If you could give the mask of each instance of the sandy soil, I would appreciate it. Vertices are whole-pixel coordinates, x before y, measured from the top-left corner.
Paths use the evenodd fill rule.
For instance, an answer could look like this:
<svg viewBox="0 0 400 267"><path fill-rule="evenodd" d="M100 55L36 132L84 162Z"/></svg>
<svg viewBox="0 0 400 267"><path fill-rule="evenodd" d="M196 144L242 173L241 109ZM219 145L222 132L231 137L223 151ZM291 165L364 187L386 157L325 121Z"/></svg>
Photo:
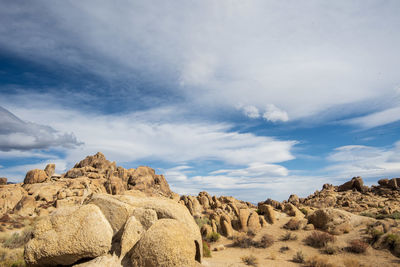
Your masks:
<svg viewBox="0 0 400 267"><path fill-rule="evenodd" d="M376 250L369 247L366 254L356 254L345 251L341 251L335 255L328 255L323 253L322 250L305 245L303 241L312 231L299 230L291 232L298 236L297 241L279 241L280 237L288 231L281 227L291 218L281 215L278 222L264 228L256 235L255 240L258 240L264 234L268 233L275 237L275 242L271 247L263 249L261 248L250 248L246 249L231 247L233 241L223 237L216 243L211 244L211 249L221 244L225 245L225 250L219 251L212 251L212 258L204 258L203 263L204 266L217 266L226 267L247 266L242 262L241 257L250 255L254 255L258 260L258 266L269 266L273 267L290 266L303 266L300 264L292 262L293 257L297 251L302 251L306 259L314 256L318 256L325 259L336 266L344 266L345 259L353 259L358 261L363 266L378 267L385 267L400 266L400 259L392 255L389 251L383 250ZM365 229L365 225L361 225L349 233L337 236L337 239L334 245L342 248L346 247L348 241L361 238L364 234ZM280 252L280 248L284 246L288 246L289 250L285 252Z"/></svg>

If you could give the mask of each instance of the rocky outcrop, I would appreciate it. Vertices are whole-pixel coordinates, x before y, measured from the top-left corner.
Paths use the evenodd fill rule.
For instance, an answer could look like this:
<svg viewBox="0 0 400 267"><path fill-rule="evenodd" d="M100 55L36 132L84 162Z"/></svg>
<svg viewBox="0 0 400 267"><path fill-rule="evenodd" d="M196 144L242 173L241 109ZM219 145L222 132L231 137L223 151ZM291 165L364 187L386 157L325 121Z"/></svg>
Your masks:
<svg viewBox="0 0 400 267"><path fill-rule="evenodd" d="M362 178L358 176L359 177L354 177L349 181L339 186L338 187L338 192L341 192L355 189L356 190L360 192L363 192L368 189L364 188L364 184Z"/></svg>
<svg viewBox="0 0 400 267"><path fill-rule="evenodd" d="M95 266L101 263L105 266L121 266L128 263L134 266L195 266L197 261L201 263L202 247L200 231L193 218L185 207L169 199L146 197L140 198L123 195L116 196L105 194L96 194L87 198L82 206L61 208L56 210L49 216L39 221L33 232L34 238L25 246L25 259L28 265L39 266L70 265L80 261L88 261L77 266ZM118 255L117 260L111 255Z"/></svg>
<svg viewBox="0 0 400 267"><path fill-rule="evenodd" d="M55 165L56 164L52 163L50 164L49 164L46 166L44 170L47 175L47 176L51 178L54 175L55 171Z"/></svg>
<svg viewBox="0 0 400 267"><path fill-rule="evenodd" d="M191 235L191 230L184 224L176 220L166 219L161 219L156 222L143 236L133 249L131 260L132 266L137 267L142 267L163 266L167 267L180 266L196 266L196 258L200 261L200 255L197 255L198 247L201 245L186 237Z"/></svg>
<svg viewBox="0 0 400 267"><path fill-rule="evenodd" d="M33 266L44 266L67 265L72 264L81 259L88 258L93 258L104 255L111 249L111 244L113 233L111 226L99 208L95 205L88 204L81 207L74 207L59 209L49 217L45 217L37 223L33 233L34 238L29 241L25 247L24 257L27 264Z"/></svg>
<svg viewBox="0 0 400 267"><path fill-rule="evenodd" d="M27 195L27 192L18 184L10 184L6 185L2 185L0 189L0 215L2 215L6 213L8 213L13 210L15 206L19 203L22 198Z"/></svg>
<svg viewBox="0 0 400 267"><path fill-rule="evenodd" d="M48 178L48 176L44 170L36 169L35 169L27 172L27 173L24 180L24 184L32 184L45 182Z"/></svg>
<svg viewBox="0 0 400 267"><path fill-rule="evenodd" d="M0 177L0 185L6 185L7 183L7 178L3 177Z"/></svg>

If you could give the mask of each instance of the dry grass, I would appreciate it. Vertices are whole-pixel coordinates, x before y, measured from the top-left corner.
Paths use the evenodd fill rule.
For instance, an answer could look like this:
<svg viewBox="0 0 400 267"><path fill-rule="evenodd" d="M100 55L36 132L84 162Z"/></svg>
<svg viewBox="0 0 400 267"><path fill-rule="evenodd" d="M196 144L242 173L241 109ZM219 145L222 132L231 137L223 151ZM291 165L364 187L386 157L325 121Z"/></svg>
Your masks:
<svg viewBox="0 0 400 267"><path fill-rule="evenodd" d="M317 248L321 248L326 246L329 242L333 242L332 243L335 241L335 237L332 235L331 234L319 231L315 231L312 233L304 240L307 245Z"/></svg>
<svg viewBox="0 0 400 267"><path fill-rule="evenodd" d="M253 246L254 246L255 243L252 238L242 235L240 235L233 238L233 242L232 246L236 247L245 248L249 248Z"/></svg>
<svg viewBox="0 0 400 267"><path fill-rule="evenodd" d="M273 236L268 234L264 234L266 235L263 235L261 239L256 245L258 247L264 248L268 248L268 247L272 246L275 241Z"/></svg>
<svg viewBox="0 0 400 267"><path fill-rule="evenodd" d="M11 267L9 266L16 267L24 267L25 265L24 259L23 256L23 249L14 249L0 248L0 267Z"/></svg>
<svg viewBox="0 0 400 267"><path fill-rule="evenodd" d="M205 241L203 239L203 257L211 257L211 252L209 244Z"/></svg>
<svg viewBox="0 0 400 267"><path fill-rule="evenodd" d="M325 254L332 255L338 254L341 250L340 248L331 244L327 244L323 249L323 251Z"/></svg>
<svg viewBox="0 0 400 267"><path fill-rule="evenodd" d="M12 249L22 247L31 239L32 234L32 230L31 228L27 228L20 232L21 233L16 232L14 233L3 241L3 247Z"/></svg>
<svg viewBox="0 0 400 267"><path fill-rule="evenodd" d="M368 243L361 241L363 240L355 239L357 240L352 240L349 242L349 246L347 247L348 251L355 253L361 254L359 253L365 253L369 245L368 244Z"/></svg>
<svg viewBox="0 0 400 267"><path fill-rule="evenodd" d="M220 238L220 234L215 232L212 232L206 236L205 240L208 242L212 243L218 241Z"/></svg>
<svg viewBox="0 0 400 267"><path fill-rule="evenodd" d="M298 239L297 235L294 234L290 232L288 232L279 239L282 241L294 241Z"/></svg>
<svg viewBox="0 0 400 267"><path fill-rule="evenodd" d="M241 260L247 265L254 266L258 266L258 259L253 255L247 255L249 256L245 256L241 257Z"/></svg>
<svg viewBox="0 0 400 267"><path fill-rule="evenodd" d="M305 256L303 252L301 251L297 251L297 253L293 256L292 261L296 263L304 263L305 261Z"/></svg>
<svg viewBox="0 0 400 267"><path fill-rule="evenodd" d="M334 265L330 263L329 263L327 259L316 256L313 256L313 257L307 260L305 264L305 267L334 267Z"/></svg>

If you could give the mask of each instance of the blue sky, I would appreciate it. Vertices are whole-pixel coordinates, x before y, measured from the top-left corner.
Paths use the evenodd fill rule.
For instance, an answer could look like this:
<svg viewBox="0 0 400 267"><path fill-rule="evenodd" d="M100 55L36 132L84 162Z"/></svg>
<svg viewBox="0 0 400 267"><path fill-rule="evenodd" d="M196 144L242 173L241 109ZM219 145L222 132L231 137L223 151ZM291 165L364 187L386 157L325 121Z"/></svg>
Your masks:
<svg viewBox="0 0 400 267"><path fill-rule="evenodd" d="M339 184L358 174L370 185L381 178L400 175L400 51L400 5L399 1L198 1L100 1L1 1L0 15L0 175L16 182L21 181L29 169L42 168L49 162L56 163L58 173L64 172L86 156L100 151L121 166L134 168L140 165L149 165L165 175L173 190L179 193L196 194L203 190L219 195L229 195L255 202L270 198L284 200L293 192L303 197L317 190L325 183Z"/></svg>

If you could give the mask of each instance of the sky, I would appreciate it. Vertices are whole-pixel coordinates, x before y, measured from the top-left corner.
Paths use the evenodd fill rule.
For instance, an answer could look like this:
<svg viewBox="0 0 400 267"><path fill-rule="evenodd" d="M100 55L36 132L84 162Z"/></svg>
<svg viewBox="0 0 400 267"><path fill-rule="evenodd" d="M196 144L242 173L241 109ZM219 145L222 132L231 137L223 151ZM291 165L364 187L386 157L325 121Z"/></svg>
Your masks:
<svg viewBox="0 0 400 267"><path fill-rule="evenodd" d="M304 197L328 183L338 185L356 176L362 176L367 185L375 184L380 178L400 177L400 2L396 0L280 1L233 0L119 1L92 0L74 1L23 1L1 0L0 8L0 175L20 183L29 169L44 168L47 163L56 163L56 171L61 174L88 155L101 151L110 160L128 169L146 164L165 176L173 191L182 194L196 194L204 190L214 195L230 195L246 201L257 202L269 198L283 200L294 194Z"/></svg>

